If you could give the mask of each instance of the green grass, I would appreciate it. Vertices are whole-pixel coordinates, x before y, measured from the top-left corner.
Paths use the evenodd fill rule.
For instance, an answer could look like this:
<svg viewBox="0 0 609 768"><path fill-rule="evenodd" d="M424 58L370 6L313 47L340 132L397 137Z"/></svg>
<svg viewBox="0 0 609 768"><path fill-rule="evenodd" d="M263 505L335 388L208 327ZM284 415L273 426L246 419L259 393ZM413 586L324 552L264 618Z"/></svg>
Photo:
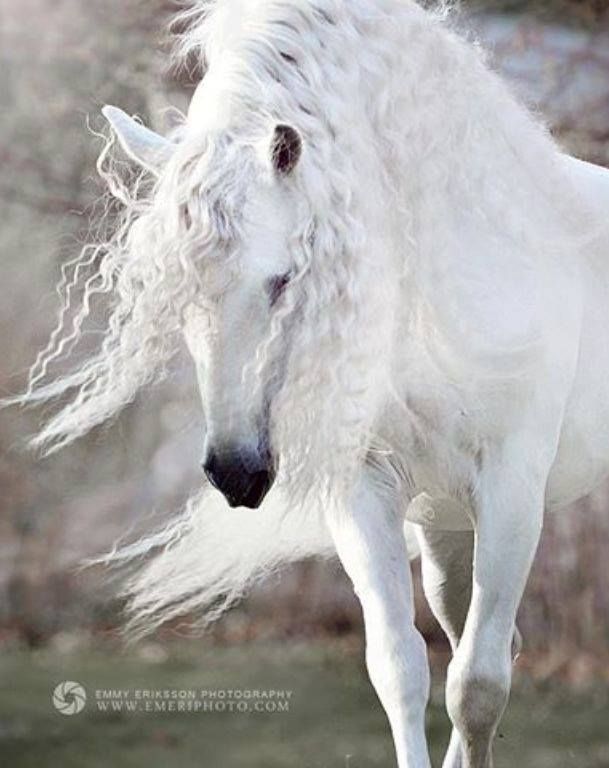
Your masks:
<svg viewBox="0 0 609 768"><path fill-rule="evenodd" d="M0 763L15 768L104 768L108 767L187 768L370 768L395 766L386 719L365 676L360 655L343 645L312 644L257 646L222 649L186 645L173 649L167 658L147 661L143 654L98 651L65 656L49 652L9 653L0 658ZM609 698L606 692L585 696L552 689L543 693L528 686L517 691L502 725L496 753L496 768L518 765L528 768L598 768L609 766ZM115 688L228 689L232 688L291 689L290 712L268 714L194 713L103 713L95 710L93 690ZM81 682L90 697L83 713L69 717L53 711L49 695L56 684L65 679ZM428 729L434 765L439 765L449 730L438 685L429 708Z"/></svg>

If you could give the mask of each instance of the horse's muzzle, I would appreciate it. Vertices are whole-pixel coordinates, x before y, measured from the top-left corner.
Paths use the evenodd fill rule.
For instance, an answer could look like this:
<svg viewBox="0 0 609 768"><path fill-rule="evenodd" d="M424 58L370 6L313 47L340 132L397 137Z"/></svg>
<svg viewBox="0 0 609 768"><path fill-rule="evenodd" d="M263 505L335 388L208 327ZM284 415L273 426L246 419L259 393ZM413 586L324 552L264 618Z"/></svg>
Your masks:
<svg viewBox="0 0 609 768"><path fill-rule="evenodd" d="M273 484L275 477L275 470L271 459L262 461L260 456L252 456L239 453L218 454L210 452L204 462L203 467L205 474L212 486L221 492L231 507L239 507L258 508Z"/></svg>

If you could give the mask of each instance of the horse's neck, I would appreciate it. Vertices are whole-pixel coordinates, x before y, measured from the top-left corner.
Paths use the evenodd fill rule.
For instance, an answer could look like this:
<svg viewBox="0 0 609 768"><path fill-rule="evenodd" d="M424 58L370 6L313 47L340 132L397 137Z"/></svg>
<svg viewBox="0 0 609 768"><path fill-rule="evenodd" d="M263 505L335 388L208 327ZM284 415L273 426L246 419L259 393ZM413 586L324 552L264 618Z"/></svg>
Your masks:
<svg viewBox="0 0 609 768"><path fill-rule="evenodd" d="M379 105L370 112L379 138L378 151L394 188L393 206L402 211L404 227L415 228L410 233L423 249L423 256L433 258L444 249L446 255L454 255L454 269L462 270L465 244L472 238L472 247L489 252L513 250L516 255L511 268L539 266L546 254L570 249L586 212L571 185L554 142L511 93L501 79L487 67L477 50L434 20L422 21L413 15L402 33L402 41L393 38L389 61L393 64L387 86L392 92L378 94L379 83L370 82L370 103Z"/></svg>

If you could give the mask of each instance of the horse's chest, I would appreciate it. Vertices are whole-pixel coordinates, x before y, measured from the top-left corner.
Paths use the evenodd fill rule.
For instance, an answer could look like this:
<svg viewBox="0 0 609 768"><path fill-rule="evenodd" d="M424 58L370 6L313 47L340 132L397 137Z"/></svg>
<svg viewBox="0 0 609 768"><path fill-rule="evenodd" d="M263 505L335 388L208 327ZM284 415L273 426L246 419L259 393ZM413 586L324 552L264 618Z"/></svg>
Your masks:
<svg viewBox="0 0 609 768"><path fill-rule="evenodd" d="M459 530L472 527L469 513L472 482L477 471L475 454L467 446L453 443L449 440L443 441L439 436L407 457L408 467L408 475L411 485L409 493L410 503L406 512L406 518L410 521L428 527Z"/></svg>
<svg viewBox="0 0 609 768"><path fill-rule="evenodd" d="M394 433L392 444L398 446L399 459L407 487L405 495L409 503L405 516L409 521L431 527L446 529L457 529L471 528L469 511L471 489L479 468L479 452L474 440L470 437L466 418L453 417L449 419L436 410L418 408L403 422L401 436L395 434L395 420L392 427Z"/></svg>

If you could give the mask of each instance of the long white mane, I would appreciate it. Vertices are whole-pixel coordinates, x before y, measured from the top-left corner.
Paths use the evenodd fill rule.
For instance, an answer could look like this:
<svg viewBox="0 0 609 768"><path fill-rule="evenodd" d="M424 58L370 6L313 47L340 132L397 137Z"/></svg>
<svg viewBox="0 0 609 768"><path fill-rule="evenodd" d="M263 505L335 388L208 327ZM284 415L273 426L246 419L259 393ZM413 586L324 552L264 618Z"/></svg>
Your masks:
<svg viewBox="0 0 609 768"><path fill-rule="evenodd" d="M526 274L532 296L545 263L565 259L575 239L579 207L559 168L559 154L551 139L487 66L478 48L460 39L443 20L407 0L220 0L195 3L184 16L190 25L180 44L180 55L196 55L207 72L201 92L206 116L196 124L186 121L173 135L177 150L157 184L141 177L126 179L112 160L110 143L99 160L99 170L123 211L108 241L89 246L64 272L60 323L34 365L23 403L70 398L33 441L48 452L58 449L119 412L146 385L162 377L179 346L184 308L223 287L206 284L209 264L224 264L227 274L240 257L225 246L240 229L240 204L253 185L257 159L272 126L279 121L297 126L306 147L298 177L299 223L291 245L305 291L289 300L274 320L272 335L259 351L258 374L269 377L273 350L297 306L299 317L290 368L277 407L277 443L286 471L285 486L292 504L307 497L306 512L289 512L274 492L260 510L245 516L198 496L174 527L117 555L118 561L159 547L161 551L129 585L138 617L149 627L182 609L230 604L254 579L282 561L329 549L321 517L315 512L322 500L337 503L354 472L371 453L397 487L399 458L377 433L379 423L396 404L407 419L404 381L419 375L415 360L432 360L460 393L461 406L476 407L468 382L474 373L489 385L525 377L543 332L530 305L513 308L523 318L519 332L483 323L485 296L471 309L472 327L457 324L459 302L468 301L482 271L494 273L496 291ZM90 352L85 332L91 311L99 312L101 299L107 319L98 347ZM75 367L53 379L54 365L72 355Z"/></svg>

